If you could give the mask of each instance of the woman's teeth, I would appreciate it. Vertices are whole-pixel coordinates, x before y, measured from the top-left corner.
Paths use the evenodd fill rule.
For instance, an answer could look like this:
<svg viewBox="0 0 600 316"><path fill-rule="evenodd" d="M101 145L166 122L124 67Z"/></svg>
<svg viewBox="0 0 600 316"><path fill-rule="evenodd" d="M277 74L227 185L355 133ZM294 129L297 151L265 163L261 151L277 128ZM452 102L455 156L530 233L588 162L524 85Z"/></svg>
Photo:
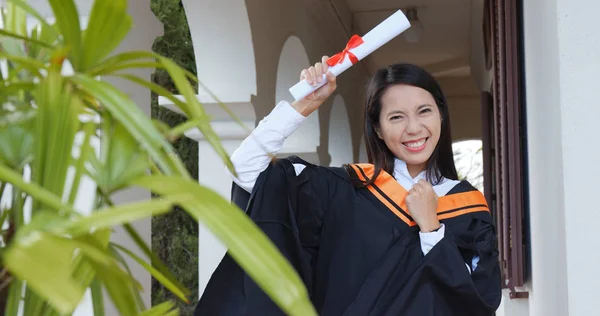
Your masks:
<svg viewBox="0 0 600 316"><path fill-rule="evenodd" d="M423 145L426 141L426 139L422 139L422 140L415 142L407 142L403 143L405 146L413 148L417 148Z"/></svg>

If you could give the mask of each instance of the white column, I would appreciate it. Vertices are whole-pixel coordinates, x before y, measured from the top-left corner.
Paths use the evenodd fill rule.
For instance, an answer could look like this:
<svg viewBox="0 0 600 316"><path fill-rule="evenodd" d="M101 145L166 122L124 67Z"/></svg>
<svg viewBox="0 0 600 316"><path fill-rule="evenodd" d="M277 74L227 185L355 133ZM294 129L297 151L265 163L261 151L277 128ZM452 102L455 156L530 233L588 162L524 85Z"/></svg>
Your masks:
<svg viewBox="0 0 600 316"><path fill-rule="evenodd" d="M600 26L597 14L600 10L600 2L595 1L537 0L523 1L524 12L526 93L530 203L532 278L529 315L598 315L597 301L600 296L600 272L596 265L600 261L599 246L595 224L600 221L600 214L597 210L597 182L600 177L600 171L596 166L600 158L600 148L598 144L598 122L600 118L597 94L599 83L597 78L600 68L597 58L600 47L597 32Z"/></svg>
<svg viewBox="0 0 600 316"><path fill-rule="evenodd" d="M558 97L560 104L562 146L564 205L564 229L566 245L566 270L568 310L570 316L598 315L598 300L600 296L600 271L596 265L600 260L600 241L592 223L600 222L600 212L598 212L597 191L600 172L597 165L600 160L600 142L598 138L598 122L600 122L600 109L598 99L600 64L598 57L600 50L600 43L598 39L600 2L596 1L568 0L556 0L556 10L558 71L560 82ZM553 142L549 142L546 146L553 146ZM546 36L555 35L551 33Z"/></svg>
<svg viewBox="0 0 600 316"><path fill-rule="evenodd" d="M206 97L199 97L208 115L212 117L211 124L226 151L231 155L234 151L248 135L248 131L253 129L256 121L252 104L248 102L232 103L226 104L244 124L245 129L232 119L218 104L206 102ZM198 180L200 184L213 190L226 199L230 200L232 181L221 158L213 149L202 133L197 129L192 129L185 133L186 136L198 142L199 157ZM226 248L203 224L199 223L198 241L199 253L198 267L199 275L199 296L201 296L211 276L226 252ZM174 107L168 99L160 98L158 104L182 114L184 114Z"/></svg>

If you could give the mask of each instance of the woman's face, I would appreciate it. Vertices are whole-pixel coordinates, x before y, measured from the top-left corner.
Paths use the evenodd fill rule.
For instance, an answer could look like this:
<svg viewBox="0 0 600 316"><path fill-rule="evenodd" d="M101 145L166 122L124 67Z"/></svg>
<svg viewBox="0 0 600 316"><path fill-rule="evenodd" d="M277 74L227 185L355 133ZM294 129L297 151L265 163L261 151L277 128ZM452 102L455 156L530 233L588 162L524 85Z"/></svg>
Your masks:
<svg viewBox="0 0 600 316"><path fill-rule="evenodd" d="M413 170L418 172L423 171L439 140L441 131L441 114L432 95L424 89L407 85L395 85L387 88L381 99L382 108L380 113L378 135L386 144L396 158L402 160L407 164L409 171Z"/></svg>

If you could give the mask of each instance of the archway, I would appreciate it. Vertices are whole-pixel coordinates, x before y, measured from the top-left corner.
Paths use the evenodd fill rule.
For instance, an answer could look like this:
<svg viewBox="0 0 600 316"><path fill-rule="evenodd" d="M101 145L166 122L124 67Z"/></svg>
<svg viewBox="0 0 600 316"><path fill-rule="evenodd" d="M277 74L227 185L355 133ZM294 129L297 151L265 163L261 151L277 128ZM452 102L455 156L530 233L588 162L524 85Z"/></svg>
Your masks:
<svg viewBox="0 0 600 316"><path fill-rule="evenodd" d="M277 102L284 100L293 100L288 90L288 88L298 82L300 72L310 64L309 59L304 46L301 41L297 36L290 36L285 42L282 48L277 70L276 89L276 98ZM282 155L294 154L300 156L313 163L319 163L316 151L319 144L320 131L318 110L308 116L302 124L286 141L283 148L280 153Z"/></svg>
<svg viewBox="0 0 600 316"><path fill-rule="evenodd" d="M360 142L359 155L359 163L367 163L368 161L368 157L364 137L362 137Z"/></svg>
<svg viewBox="0 0 600 316"><path fill-rule="evenodd" d="M336 95L333 101L329 122L328 148L331 159L330 166L338 167L346 163L353 163L353 153L351 133L345 102L341 96Z"/></svg>
<svg viewBox="0 0 600 316"><path fill-rule="evenodd" d="M244 1L193 0L182 0L186 13L194 48L196 63L198 71L197 78L213 93L222 101L226 103L235 102L249 102L251 95L256 94L256 71L253 44L247 10ZM199 91L200 100L208 98L208 102L215 102L210 98L203 91Z"/></svg>

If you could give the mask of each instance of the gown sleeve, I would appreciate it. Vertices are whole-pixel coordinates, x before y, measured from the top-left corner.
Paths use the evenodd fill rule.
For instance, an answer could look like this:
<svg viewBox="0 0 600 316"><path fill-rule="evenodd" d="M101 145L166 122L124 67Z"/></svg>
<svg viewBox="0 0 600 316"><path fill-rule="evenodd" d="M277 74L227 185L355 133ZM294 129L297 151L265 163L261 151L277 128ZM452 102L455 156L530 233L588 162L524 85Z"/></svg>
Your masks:
<svg viewBox="0 0 600 316"><path fill-rule="evenodd" d="M251 193L234 183L232 191L232 201L241 208L270 239L298 273L311 296L312 290L314 264L318 246L323 214L325 213L329 194L330 173L323 168L306 163L298 158L276 159L260 174ZM213 274L195 310L195 315L215 315L226 316L249 315L285 315L252 279L245 273L229 254L226 255ZM305 170L298 175L294 167L298 164L305 164Z"/></svg>
<svg viewBox="0 0 600 316"><path fill-rule="evenodd" d="M430 272L431 277L442 286L439 291L447 291L448 297L456 299L450 305L450 309L461 315L493 315L500 303L501 297L501 280L495 229L489 212L482 212L476 216L467 217L463 223L461 218L457 218L454 225L449 223L445 238L433 248L430 254L424 261L424 265ZM479 257L476 267L470 274L464 268L465 257L470 258Z"/></svg>
<svg viewBox="0 0 600 316"><path fill-rule="evenodd" d="M501 301L501 279L495 230L490 212L480 212L445 220L446 230L444 238L434 246L431 250L423 259L416 272L409 280L401 296L411 304L398 304L404 307L398 311L403 315L462 315L493 316ZM477 265L473 271L465 270L465 262L478 257ZM435 307L429 302L436 302Z"/></svg>

